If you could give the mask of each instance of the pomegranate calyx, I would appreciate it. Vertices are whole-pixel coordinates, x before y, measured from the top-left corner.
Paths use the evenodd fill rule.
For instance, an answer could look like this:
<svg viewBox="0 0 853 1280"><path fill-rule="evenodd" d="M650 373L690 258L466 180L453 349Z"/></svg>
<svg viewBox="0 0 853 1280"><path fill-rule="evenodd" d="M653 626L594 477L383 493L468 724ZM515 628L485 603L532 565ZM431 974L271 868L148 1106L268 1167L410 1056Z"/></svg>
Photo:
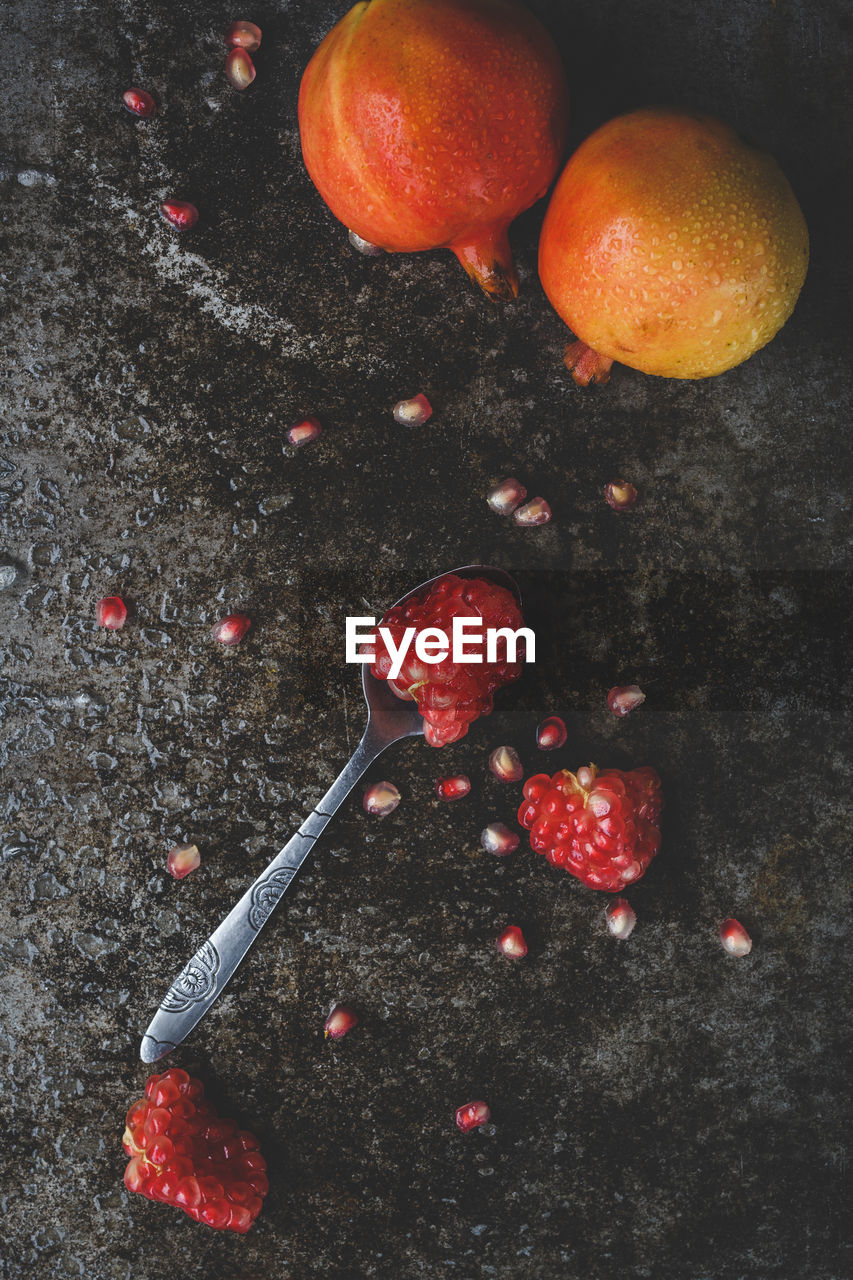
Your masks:
<svg viewBox="0 0 853 1280"><path fill-rule="evenodd" d="M463 243L453 243L450 247L469 276L490 300L497 302L511 301L518 296L518 278L509 243L507 227L488 230Z"/></svg>
<svg viewBox="0 0 853 1280"><path fill-rule="evenodd" d="M600 355L581 341L577 341L568 345L565 351L564 360L567 368L572 374L572 378L576 385L585 387L591 384L605 385L609 382L612 359Z"/></svg>

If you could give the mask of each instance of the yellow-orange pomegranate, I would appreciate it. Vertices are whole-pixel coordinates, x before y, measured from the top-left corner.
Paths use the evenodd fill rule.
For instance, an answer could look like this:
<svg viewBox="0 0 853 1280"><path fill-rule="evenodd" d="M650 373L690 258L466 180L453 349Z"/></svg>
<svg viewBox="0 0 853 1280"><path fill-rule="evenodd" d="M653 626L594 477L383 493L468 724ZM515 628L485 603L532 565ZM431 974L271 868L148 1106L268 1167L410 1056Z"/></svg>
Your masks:
<svg viewBox="0 0 853 1280"><path fill-rule="evenodd" d="M534 16L511 0L371 0L357 4L323 39L304 73L298 98L302 153L310 176L334 215L361 239L389 251L408 252L444 247L452 249L471 277L493 298L513 298L519 287L506 232L512 220L546 192L557 173L565 147L569 97L560 60L551 39Z"/></svg>
<svg viewBox="0 0 853 1280"><path fill-rule="evenodd" d="M579 340L567 347L566 362L578 384L607 381L614 360L645 372L672 378L695 379L717 375L745 361L773 337L790 316L804 280L808 262L808 234L803 215L786 178L772 157L750 146L728 126L711 117L673 109L648 108L612 120L590 136L571 157L554 190L540 239L539 272L548 298Z"/></svg>

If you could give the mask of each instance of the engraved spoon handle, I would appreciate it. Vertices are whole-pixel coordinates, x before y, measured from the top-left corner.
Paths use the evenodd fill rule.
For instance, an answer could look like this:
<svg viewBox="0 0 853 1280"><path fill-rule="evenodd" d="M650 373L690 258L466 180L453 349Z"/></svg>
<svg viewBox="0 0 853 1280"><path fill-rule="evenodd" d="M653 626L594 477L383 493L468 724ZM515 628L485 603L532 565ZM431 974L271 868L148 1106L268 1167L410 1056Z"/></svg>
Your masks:
<svg viewBox="0 0 853 1280"><path fill-rule="evenodd" d="M153 1062L164 1056L183 1040L207 1012L236 970L291 883L298 869L333 815L372 761L395 739L386 737L369 725L348 764L294 835L260 875L210 937L187 963L171 986L142 1039L140 1054L143 1062Z"/></svg>

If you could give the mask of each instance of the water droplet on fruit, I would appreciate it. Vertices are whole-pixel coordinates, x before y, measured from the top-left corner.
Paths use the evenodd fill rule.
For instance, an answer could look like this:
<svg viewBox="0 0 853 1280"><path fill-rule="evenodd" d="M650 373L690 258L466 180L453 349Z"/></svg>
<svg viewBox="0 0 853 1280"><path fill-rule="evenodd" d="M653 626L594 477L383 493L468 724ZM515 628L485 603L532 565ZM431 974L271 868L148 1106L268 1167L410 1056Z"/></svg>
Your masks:
<svg viewBox="0 0 853 1280"><path fill-rule="evenodd" d="M290 426L286 434L290 444L297 447L312 442L321 434L322 429L321 424L315 416L309 416Z"/></svg>
<svg viewBox="0 0 853 1280"><path fill-rule="evenodd" d="M235 645L243 639L251 625L251 620L246 614L234 613L227 616L217 622L211 629L210 634L215 641L224 645Z"/></svg>
<svg viewBox="0 0 853 1280"><path fill-rule="evenodd" d="M637 499L638 494L637 490L633 485L619 479L607 484L604 489L604 495L608 503L614 510L621 511L626 510L633 506Z"/></svg>
<svg viewBox="0 0 853 1280"><path fill-rule="evenodd" d="M612 687L607 694L607 702L610 710L616 717L625 717L642 704L646 696L637 685Z"/></svg>
<svg viewBox="0 0 853 1280"><path fill-rule="evenodd" d="M129 112L141 118L148 118L154 115L157 110L156 102L150 93L144 90L133 87L125 91L122 96L123 104Z"/></svg>
<svg viewBox="0 0 853 1280"><path fill-rule="evenodd" d="M489 769L498 780L504 783L518 782L523 777L524 769L516 750L509 746L500 746L493 751L489 758Z"/></svg>
<svg viewBox="0 0 853 1280"><path fill-rule="evenodd" d="M363 808L369 815L381 817L387 816L397 808L401 800L401 794L394 784L383 780L372 785L365 791L363 799Z"/></svg>
<svg viewBox="0 0 853 1280"><path fill-rule="evenodd" d="M226 31L224 39L226 45L230 48L240 47L250 53L255 52L260 46L262 38L262 30L255 24L245 20L234 20Z"/></svg>
<svg viewBox="0 0 853 1280"><path fill-rule="evenodd" d="M636 925L636 914L626 899L620 897L609 903L605 910L605 914L608 928L612 935L620 939L625 939L630 935Z"/></svg>
<svg viewBox="0 0 853 1280"><path fill-rule="evenodd" d="M491 1117L490 1109L484 1101L478 1100L464 1105L456 1110L456 1124L463 1133L486 1124Z"/></svg>
<svg viewBox="0 0 853 1280"><path fill-rule="evenodd" d="M200 852L195 844L182 844L172 848L169 852L167 858L167 871L176 879L182 879L200 866Z"/></svg>
<svg viewBox="0 0 853 1280"><path fill-rule="evenodd" d="M191 202L168 200L161 203L160 208L161 215L167 222L178 230L188 230L194 227L199 219L199 211Z"/></svg>
<svg viewBox="0 0 853 1280"><path fill-rule="evenodd" d="M543 497L536 497L513 512L513 519L519 525L529 527L543 525L551 520L552 514L550 506Z"/></svg>
<svg viewBox="0 0 853 1280"><path fill-rule="evenodd" d="M543 720L538 727L536 739L538 747L542 750L553 750L562 747L567 740L567 729L564 721L560 717L552 716Z"/></svg>
<svg viewBox="0 0 853 1280"><path fill-rule="evenodd" d="M515 477L508 477L491 489L487 497L488 504L496 513L506 516L512 514L519 505L527 496L527 490Z"/></svg>
<svg viewBox="0 0 853 1280"><path fill-rule="evenodd" d="M358 235L354 230L348 230L348 237L350 244L360 253L365 256L379 256L385 253L383 249Z"/></svg>
<svg viewBox="0 0 853 1280"><path fill-rule="evenodd" d="M226 77L234 88L239 91L245 90L254 80L256 76L256 70L251 58L243 47L233 47L226 59L224 69Z"/></svg>
<svg viewBox="0 0 853 1280"><path fill-rule="evenodd" d="M402 425L416 427L424 424L432 414L433 410L426 396L420 393L411 399L398 402L394 407L393 414L396 421Z"/></svg>
<svg viewBox="0 0 853 1280"><path fill-rule="evenodd" d="M752 941L749 935L742 925L735 918L726 918L719 927L719 935L722 946L732 957L743 957L750 953L752 946Z"/></svg>
<svg viewBox="0 0 853 1280"><path fill-rule="evenodd" d="M102 598L97 602L95 614L97 626L105 628L115 630L123 627L127 617L127 610L122 600L118 596Z"/></svg>
<svg viewBox="0 0 853 1280"><path fill-rule="evenodd" d="M471 792L471 782L467 775L440 776L435 782L435 793L442 800L449 801L466 796Z"/></svg>
<svg viewBox="0 0 853 1280"><path fill-rule="evenodd" d="M522 930L517 926L510 926L500 934L496 942L497 951L510 958L522 958L527 955L528 949Z"/></svg>
<svg viewBox="0 0 853 1280"><path fill-rule="evenodd" d="M324 1024L325 1038L340 1039L358 1024L358 1017L352 1009L337 1004L327 1018Z"/></svg>
<svg viewBox="0 0 853 1280"><path fill-rule="evenodd" d="M489 853L499 857L507 856L516 850L520 842L520 837L501 822L494 822L485 827L481 834L481 845Z"/></svg>

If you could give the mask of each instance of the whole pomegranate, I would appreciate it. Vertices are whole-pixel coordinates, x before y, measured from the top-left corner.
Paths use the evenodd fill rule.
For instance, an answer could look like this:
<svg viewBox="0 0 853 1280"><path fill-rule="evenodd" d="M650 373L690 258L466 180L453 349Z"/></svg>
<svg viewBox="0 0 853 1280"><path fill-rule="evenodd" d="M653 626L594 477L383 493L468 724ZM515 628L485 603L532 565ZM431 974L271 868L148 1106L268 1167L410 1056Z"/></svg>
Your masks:
<svg viewBox="0 0 853 1280"><path fill-rule="evenodd" d="M614 360L659 376L692 380L717 375L745 361L772 338L790 316L804 280L808 261L808 235L804 218L788 182L773 158L749 145L728 126L711 117L673 109L648 108L614 119L594 132L571 157L555 188L540 235L539 272L548 298L579 340L566 349L566 363L578 384L607 381Z"/></svg>
<svg viewBox="0 0 853 1280"><path fill-rule="evenodd" d="M445 247L452 249L470 275L491 298L514 298L519 287L506 232L512 220L546 192L557 172L564 151L568 117L568 95L560 59L549 36L533 15L510 0L370 0L357 4L323 39L302 77L298 107L303 156L311 178L335 216L358 237L388 251L406 252Z"/></svg>

